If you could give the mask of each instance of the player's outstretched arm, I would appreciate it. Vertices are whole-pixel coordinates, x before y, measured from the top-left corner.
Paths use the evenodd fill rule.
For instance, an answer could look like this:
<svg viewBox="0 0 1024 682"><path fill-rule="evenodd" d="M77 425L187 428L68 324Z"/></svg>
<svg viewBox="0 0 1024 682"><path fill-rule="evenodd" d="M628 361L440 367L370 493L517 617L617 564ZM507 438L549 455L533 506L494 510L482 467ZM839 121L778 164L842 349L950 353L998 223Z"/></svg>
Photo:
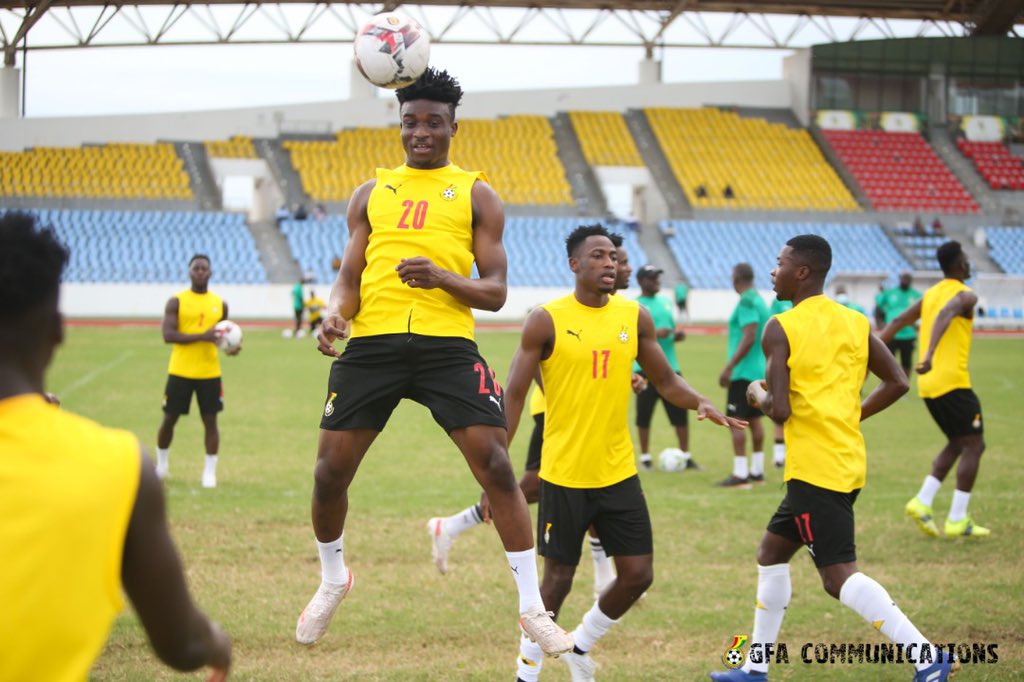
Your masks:
<svg viewBox="0 0 1024 682"><path fill-rule="evenodd" d="M950 299L936 317L927 349L921 356L921 360L916 369L919 374L927 374L931 369L931 363L934 352L953 319L959 316L970 318L977 303L977 296L971 291L962 291Z"/></svg>
<svg viewBox="0 0 1024 682"><path fill-rule="evenodd" d="M343 255L342 263L332 287L323 321L317 331L318 351L330 357L338 357L342 353L333 346L334 340L348 338L349 322L358 313L361 303L361 277L366 265L366 250L371 230L367 209L369 196L377 180L370 180L356 189L349 203L347 214L349 237Z"/></svg>
<svg viewBox="0 0 1024 682"><path fill-rule="evenodd" d="M889 349L880 339L869 332L869 346L868 369L882 380L879 384L864 400L861 409L861 421L865 420L890 406L909 390L909 380L904 374L902 369Z"/></svg>
<svg viewBox="0 0 1024 682"><path fill-rule="evenodd" d="M752 406L756 407L776 423L782 424L789 418L791 411L789 396L790 375L788 365L790 350L787 337L780 323L773 317L766 323L762 337L762 349L766 358L766 379L762 381L754 381L748 386L747 399Z"/></svg>
<svg viewBox="0 0 1024 682"><path fill-rule="evenodd" d="M485 182L477 179L471 191L473 219L473 248L479 279L467 278L437 266L430 259L420 256L403 260L396 268L403 283L412 288L440 288L468 307L483 310L496 311L501 309L507 299L507 258L502 242L504 223L504 213L502 204L495 191Z"/></svg>
<svg viewBox="0 0 1024 682"><path fill-rule="evenodd" d="M525 323L520 344L513 357L510 367L505 389L504 401L508 430L508 441L510 445L519 423L528 390L532 381L539 376L539 368L540 362L550 356L554 346L554 324L549 312L542 308L538 308L529 314Z"/></svg>
<svg viewBox="0 0 1024 682"><path fill-rule="evenodd" d="M707 419L717 424L737 428L745 428L747 421L727 417L719 412L709 400L697 391L681 377L673 371L658 343L654 325L650 313L640 305L638 323L638 346L637 359L646 376L661 396L676 406L697 411L698 420Z"/></svg>
<svg viewBox="0 0 1024 682"><path fill-rule="evenodd" d="M896 333L906 326L913 324L920 319L921 313L922 302L919 298L917 301L901 313L880 331L878 335L882 342L887 345L891 343Z"/></svg>
<svg viewBox="0 0 1024 682"><path fill-rule="evenodd" d="M178 297L171 297L166 304L162 324L162 333L165 343L186 344L204 341L216 342L216 332L213 327L200 334L191 334L183 333L178 330L178 320L180 305Z"/></svg>
<svg viewBox="0 0 1024 682"><path fill-rule="evenodd" d="M142 453L139 487L126 534L122 564L122 583L159 658L177 671L190 671L205 666L214 668L209 680L224 680L231 664L231 641L222 629L196 608L187 589L180 560L168 530L162 486L148 457Z"/></svg>

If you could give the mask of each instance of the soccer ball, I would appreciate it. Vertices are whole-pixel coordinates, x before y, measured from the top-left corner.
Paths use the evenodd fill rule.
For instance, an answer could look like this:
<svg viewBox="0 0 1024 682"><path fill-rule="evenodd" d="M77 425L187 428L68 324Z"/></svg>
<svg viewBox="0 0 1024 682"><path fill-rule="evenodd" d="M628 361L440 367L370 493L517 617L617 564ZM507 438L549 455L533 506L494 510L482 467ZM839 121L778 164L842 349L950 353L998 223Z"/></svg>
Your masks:
<svg viewBox="0 0 1024 682"><path fill-rule="evenodd" d="M235 350L241 346L242 338L243 334L241 328L235 323L229 320L222 320L216 324L214 328L217 335L216 345L221 349L227 352Z"/></svg>
<svg viewBox="0 0 1024 682"><path fill-rule="evenodd" d="M398 12L386 12L374 16L358 32L353 43L355 61L358 69L368 81L382 88L396 89L412 84L423 74L429 64L430 41L427 34L418 23L406 15Z"/></svg>
<svg viewBox="0 0 1024 682"><path fill-rule="evenodd" d="M682 470L685 466L685 462L682 451L677 448L667 448L660 452L658 458L658 465L660 470L666 472L676 472Z"/></svg>

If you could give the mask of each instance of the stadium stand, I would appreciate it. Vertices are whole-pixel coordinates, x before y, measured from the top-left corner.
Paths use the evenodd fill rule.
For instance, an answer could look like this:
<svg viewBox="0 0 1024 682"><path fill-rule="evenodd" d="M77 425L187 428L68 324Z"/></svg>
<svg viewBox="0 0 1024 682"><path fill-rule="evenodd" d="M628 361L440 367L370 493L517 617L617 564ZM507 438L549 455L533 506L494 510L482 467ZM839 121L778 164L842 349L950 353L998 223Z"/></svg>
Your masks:
<svg viewBox="0 0 1024 682"><path fill-rule="evenodd" d="M874 224L710 221L662 221L659 226L676 261L693 288L727 289L732 287L731 270L736 263L749 262L755 271L755 286L762 291L771 291L770 271L775 267L778 253L787 240L795 235L805 233L818 234L828 239L833 249L832 275L844 272L881 272L896 273L912 268L880 226Z"/></svg>
<svg viewBox="0 0 1024 682"><path fill-rule="evenodd" d="M897 232L895 239L903 249L904 253L910 256L914 270L940 270L936 255L936 249L950 238L939 235L919 235L911 233Z"/></svg>
<svg viewBox="0 0 1024 682"><path fill-rule="evenodd" d="M615 112L592 112L572 111L568 114L587 162L592 166L643 166L644 163L621 113Z"/></svg>
<svg viewBox="0 0 1024 682"><path fill-rule="evenodd" d="M142 144L112 143L78 148L54 147L40 147L18 152L0 152L0 196L22 197L137 199L191 199L193 195L182 161L170 143Z"/></svg>
<svg viewBox="0 0 1024 682"><path fill-rule="evenodd" d="M267 284L267 277L243 215L234 213L173 211L131 211L32 209L42 225L53 225L59 237L71 248L71 261L64 275L65 282L187 282L188 262L196 252L210 255L215 282Z"/></svg>
<svg viewBox="0 0 1024 682"><path fill-rule="evenodd" d="M258 158L256 150L251 137L238 135L239 136L233 136L227 140L209 140L204 142L207 153L210 158L225 158L254 159Z"/></svg>
<svg viewBox="0 0 1024 682"><path fill-rule="evenodd" d="M504 241L508 259L508 286L572 288L574 275L566 268L565 238L580 222L574 217L511 216L506 218ZM330 266L331 260L342 253L347 239L347 220L340 216L329 216L324 221L304 220L282 220L281 228L302 271L314 273L317 283L332 283L336 275ZM623 233L625 247L635 268L649 261L634 232Z"/></svg>
<svg viewBox="0 0 1024 682"><path fill-rule="evenodd" d="M1024 228L1002 227L990 227L985 229L989 248L989 256L1005 273L1024 275Z"/></svg>
<svg viewBox="0 0 1024 682"><path fill-rule="evenodd" d="M875 209L883 211L922 211L959 214L978 213L979 206L921 135L915 132L890 132L874 130L823 130L822 134L861 187Z"/></svg>
<svg viewBox="0 0 1024 682"><path fill-rule="evenodd" d="M965 138L959 138L956 145L964 155L972 160L976 169L992 189L999 190L1024 190L1024 160L1017 156L1012 155L1006 146L999 142L990 142L970 141Z"/></svg>
<svg viewBox="0 0 1024 682"><path fill-rule="evenodd" d="M687 199L695 208L774 209L841 211L859 211L858 204L819 150L807 130L796 130L758 118L743 118L734 113L711 108L697 109L647 108L645 112L656 137ZM731 188L733 198L725 197L725 187Z"/></svg>
<svg viewBox="0 0 1024 682"><path fill-rule="evenodd" d="M467 170L482 169L506 204L549 206L569 206L573 201L564 168L558 158L550 122L542 116L517 115L494 120L460 119L458 133L452 143L451 160ZM290 152L293 166L299 174L305 191L314 201L337 202L346 201L357 186L372 176L377 166L395 167L404 162L396 128L359 128L337 132L336 141L285 140L283 147Z"/></svg>

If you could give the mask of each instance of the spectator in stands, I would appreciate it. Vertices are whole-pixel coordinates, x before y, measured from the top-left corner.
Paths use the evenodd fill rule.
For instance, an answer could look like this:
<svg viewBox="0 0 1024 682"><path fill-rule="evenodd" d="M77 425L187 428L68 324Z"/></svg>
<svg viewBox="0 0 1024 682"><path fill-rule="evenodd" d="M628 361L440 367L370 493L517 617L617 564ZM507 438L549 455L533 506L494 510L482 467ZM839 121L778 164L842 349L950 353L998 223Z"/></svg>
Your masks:
<svg viewBox="0 0 1024 682"><path fill-rule="evenodd" d="M293 215L294 219L302 221L306 220L308 217L308 213L306 207L302 204L297 204L294 208Z"/></svg>
<svg viewBox="0 0 1024 682"><path fill-rule="evenodd" d="M31 215L10 212L0 219L0 408L3 426L0 435L0 543L4 557L0 565L0 634L4 649L0 662L0 678L12 680L85 680L123 606L122 590L128 595L155 652L168 665L183 672L211 665L210 680L224 681L231 664L231 643L227 635L193 604L166 518L162 487L136 437L126 431L107 428L58 408L44 397L45 372L63 336L63 321L58 308L59 283L70 254L50 229L38 230Z"/></svg>
<svg viewBox="0 0 1024 682"><path fill-rule="evenodd" d="M629 212L625 220L625 224L627 228L631 231L635 233L639 233L640 229L640 223L638 219L633 212Z"/></svg>
<svg viewBox="0 0 1024 682"><path fill-rule="evenodd" d="M942 223L938 217L935 217L931 225L931 234L940 236L944 234L943 229Z"/></svg>
<svg viewBox="0 0 1024 682"><path fill-rule="evenodd" d="M704 184L699 184L695 191L695 195L699 198L706 198L708 195L707 190Z"/></svg>
<svg viewBox="0 0 1024 682"><path fill-rule="evenodd" d="M899 286L883 291L876 300L876 312L881 314L883 323L880 328L892 321L922 297L921 293L912 287L912 277L910 272L902 272L899 277ZM913 364L913 353L917 332L914 325L908 325L895 333L892 341L887 344L891 352L895 355L899 353L900 362L905 374L909 378Z"/></svg>
<svg viewBox="0 0 1024 682"><path fill-rule="evenodd" d="M282 204L275 212L275 221L280 229L282 222L290 218L290 213L286 205Z"/></svg>
<svg viewBox="0 0 1024 682"><path fill-rule="evenodd" d="M918 216L914 218L913 227L913 233L916 235L926 235L927 233L925 227L921 218Z"/></svg>
<svg viewBox="0 0 1024 682"><path fill-rule="evenodd" d="M733 189L730 184L726 184L723 191L723 198L732 200L735 196Z"/></svg>
<svg viewBox="0 0 1024 682"><path fill-rule="evenodd" d="M317 221L321 222L325 220L327 216L327 212L325 206L321 203L317 203L314 207L313 212L313 216Z"/></svg>

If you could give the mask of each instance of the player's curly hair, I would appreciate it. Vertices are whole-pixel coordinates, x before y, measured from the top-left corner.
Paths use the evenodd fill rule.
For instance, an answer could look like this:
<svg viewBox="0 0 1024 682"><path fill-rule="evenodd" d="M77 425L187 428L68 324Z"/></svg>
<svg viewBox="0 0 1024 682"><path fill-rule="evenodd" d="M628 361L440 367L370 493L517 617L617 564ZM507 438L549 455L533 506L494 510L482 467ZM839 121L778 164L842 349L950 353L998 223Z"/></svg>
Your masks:
<svg viewBox="0 0 1024 682"><path fill-rule="evenodd" d="M937 248L936 255L937 260L943 273L948 275L956 264L958 259L963 252L962 246L958 241L952 240L944 243Z"/></svg>
<svg viewBox="0 0 1024 682"><path fill-rule="evenodd" d="M794 255L802 260L817 275L822 278L826 276L832 265L832 250L828 241L819 235L803 234L794 237L787 241L786 245L790 246Z"/></svg>
<svg viewBox="0 0 1024 682"><path fill-rule="evenodd" d="M461 102L463 91L457 80L445 70L438 70L432 67L428 67L421 77L413 83L396 91L396 96L400 105L408 101L423 99L448 104L453 120L455 116L455 109Z"/></svg>
<svg viewBox="0 0 1024 682"><path fill-rule="evenodd" d="M70 252L59 240L51 227L37 228L35 215L22 212L7 212L0 217L0 318L6 322L17 320L33 309L47 302L56 300L63 271L69 260Z"/></svg>
<svg viewBox="0 0 1024 682"><path fill-rule="evenodd" d="M611 235L605 227L598 223L587 225L581 225L574 229L568 236L566 240L567 255L571 258L575 256L578 249L587 238L593 236L603 236L612 239Z"/></svg>

